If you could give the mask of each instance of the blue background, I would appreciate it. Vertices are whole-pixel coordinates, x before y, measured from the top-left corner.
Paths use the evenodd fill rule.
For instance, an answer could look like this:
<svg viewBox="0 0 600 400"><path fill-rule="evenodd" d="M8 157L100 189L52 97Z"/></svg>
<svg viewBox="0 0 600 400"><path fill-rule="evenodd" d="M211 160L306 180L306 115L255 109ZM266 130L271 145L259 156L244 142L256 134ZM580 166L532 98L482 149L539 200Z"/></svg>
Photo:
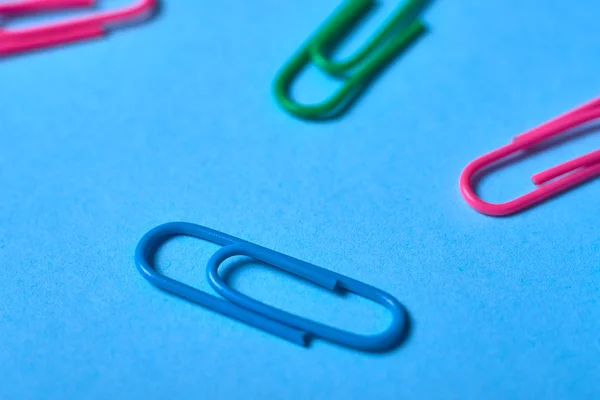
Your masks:
<svg viewBox="0 0 600 400"><path fill-rule="evenodd" d="M595 181L512 218L491 218L478 214L464 203L456 186L461 169L473 158L509 142L511 137L598 95L600 86L600 4L595 0L567 1L477 0L436 0L422 16L430 30L391 66L347 115L335 122L309 124L282 113L271 96L271 84L277 70L338 4L339 0L223 0L215 2L171 1L152 23L116 32L108 38L1 60L0 234L0 380L0 398L44 398L365 399L598 398L600 394L600 236L598 232L600 184ZM363 354L316 340L308 350L157 291L136 272L132 256L138 239L157 224L175 220L195 221L369 283L391 293L406 305L413 319L410 336L399 349L387 354ZM359 332L377 332L385 327L389 318L382 308L350 295L342 299L261 265L231 271L232 286L279 307ZM531 189L529 175L599 147L600 135L597 130L489 175L478 188L484 199L507 200ZM166 274L207 290L203 265L216 247L191 238L171 240L158 255L158 268ZM296 95L304 101L317 101L337 87L311 69L298 82ZM337 56L350 55L392 10L395 2L387 1ZM127 2L101 1L108 9Z"/></svg>

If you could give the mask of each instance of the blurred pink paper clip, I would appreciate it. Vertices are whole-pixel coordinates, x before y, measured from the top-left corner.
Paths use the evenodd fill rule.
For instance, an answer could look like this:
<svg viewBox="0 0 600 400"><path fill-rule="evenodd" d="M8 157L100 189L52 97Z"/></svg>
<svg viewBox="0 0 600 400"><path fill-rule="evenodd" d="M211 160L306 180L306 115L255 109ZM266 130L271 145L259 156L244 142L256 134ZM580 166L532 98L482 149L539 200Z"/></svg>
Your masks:
<svg viewBox="0 0 600 400"><path fill-rule="evenodd" d="M517 152L527 150L555 136L574 128L600 118L600 97L590 102L514 138L511 143L478 158L468 164L461 174L459 185L462 195L469 205L481 213L494 216L502 216L516 213L543 201L548 198L600 175L600 149L532 176L532 181L538 188L518 198L504 203L494 204L483 201L474 191L472 181L477 172Z"/></svg>
<svg viewBox="0 0 600 400"><path fill-rule="evenodd" d="M156 6L157 0L140 0L134 4L120 9L108 11L98 11L89 15L70 18L64 21L54 22L32 27L11 29L0 29L0 57L21 52L29 51L62 44L104 36L109 30L119 26L148 18L153 12ZM7 18L72 8L90 7L95 4L95 0L24 0L0 4L0 21Z"/></svg>

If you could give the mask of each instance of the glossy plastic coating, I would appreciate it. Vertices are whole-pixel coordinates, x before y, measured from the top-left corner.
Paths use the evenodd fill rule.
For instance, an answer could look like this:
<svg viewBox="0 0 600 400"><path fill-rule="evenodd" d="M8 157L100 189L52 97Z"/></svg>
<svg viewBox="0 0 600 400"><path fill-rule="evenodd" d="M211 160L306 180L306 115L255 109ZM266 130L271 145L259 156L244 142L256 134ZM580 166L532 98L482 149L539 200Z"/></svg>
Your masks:
<svg viewBox="0 0 600 400"><path fill-rule="evenodd" d="M87 16L71 18L65 21L49 23L38 26L8 30L0 29L0 57L21 52L35 50L61 44L104 36L108 30L117 26L144 19L151 15L157 3L157 0L139 0L135 4L120 9L93 13ZM92 0L24 0L0 5L0 17L18 16L30 13L38 13L52 10L91 6L96 2Z"/></svg>
<svg viewBox="0 0 600 400"><path fill-rule="evenodd" d="M173 222L156 227L145 235L140 241L136 249L135 256L137 269L149 282L158 287L195 303L251 325L300 345L307 345L310 337L317 337L347 347L365 351L381 351L389 349L398 344L402 336L407 320L404 308L397 300L387 293L363 283L229 235L198 225L182 222ZM218 268L224 260L237 255L245 255L296 275L324 288L334 291L341 290L358 294L381 304L390 310L392 317L392 324L383 332L376 335L360 335L347 332L296 316L261 303L229 288L218 275ZM202 239L224 246L211 257L207 265L207 274L210 284L229 301L216 297L158 273L152 266L154 254L161 245L169 238L182 235Z"/></svg>
<svg viewBox="0 0 600 400"><path fill-rule="evenodd" d="M529 193L508 202L497 204L485 202L476 194L472 184L475 174L479 171L515 153L526 150L542 142L576 127L600 118L600 98L597 98L526 133L519 135L509 144L482 156L469 163L461 174L459 182L460 191L468 204L481 213L494 216L509 215L523 210L565 190L600 175L600 149L537 174L531 178L538 188Z"/></svg>
<svg viewBox="0 0 600 400"><path fill-rule="evenodd" d="M347 60L340 62L331 61L327 56L342 39L375 4L375 0L346 0L334 13L291 58L279 72L274 82L274 94L277 101L284 109L298 117L308 119L325 119L339 114L361 91L371 78L390 62L397 54L415 40L424 30L424 25L415 19L416 11L423 6L424 0L410 0L403 6L399 7L379 31L354 55ZM299 74L312 61L324 72L340 78L344 81L340 88L329 98L320 103L311 105L300 104L291 97L291 89L293 82Z"/></svg>

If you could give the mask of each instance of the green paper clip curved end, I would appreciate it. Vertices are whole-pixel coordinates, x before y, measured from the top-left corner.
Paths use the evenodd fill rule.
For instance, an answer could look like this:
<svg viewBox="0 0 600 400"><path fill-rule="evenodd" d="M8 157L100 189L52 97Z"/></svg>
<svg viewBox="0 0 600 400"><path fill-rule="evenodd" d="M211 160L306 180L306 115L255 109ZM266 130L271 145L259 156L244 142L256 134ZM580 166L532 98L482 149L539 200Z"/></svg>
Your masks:
<svg viewBox="0 0 600 400"><path fill-rule="evenodd" d="M353 56L342 62L333 62L324 55L339 43L346 34L350 32L360 19L364 17L374 5L374 0L348 0L338 8L288 62L279 72L274 83L274 94L277 101L285 110L298 117L306 119L319 120L330 118L339 114L356 98L374 76L384 67L402 50L415 40L425 29L424 25L414 18L418 10L422 6L423 0L412 0L395 12L377 34ZM296 77L311 61L327 73L344 80L342 86L326 100L320 103L309 105L300 104L291 97L291 87ZM401 29L397 28L400 23L409 24ZM354 69L352 74L344 76L350 69Z"/></svg>

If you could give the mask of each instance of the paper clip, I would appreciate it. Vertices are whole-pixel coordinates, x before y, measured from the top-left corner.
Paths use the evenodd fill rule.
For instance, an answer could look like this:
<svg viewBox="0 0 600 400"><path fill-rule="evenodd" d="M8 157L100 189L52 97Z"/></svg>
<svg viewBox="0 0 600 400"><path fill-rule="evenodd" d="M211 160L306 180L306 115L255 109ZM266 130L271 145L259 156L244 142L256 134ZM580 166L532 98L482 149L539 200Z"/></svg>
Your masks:
<svg viewBox="0 0 600 400"><path fill-rule="evenodd" d="M73 18L63 21L45 24L40 26L8 30L0 29L0 56L4 56L17 53L104 36L109 30L121 25L147 18L153 13L158 0L140 0L136 3L121 9L111 11L97 12L88 16ZM31 13L39 13L47 11L80 7L89 7L95 5L95 0L26 0L24 1L0 4L0 16L18 16Z"/></svg>
<svg viewBox="0 0 600 400"><path fill-rule="evenodd" d="M459 188L464 198L471 207L484 214L495 216L509 215L523 210L570 188L600 175L600 149L542 172L533 175L532 180L538 188L516 199L501 204L492 204L484 201L478 197L473 188L472 181L475 174L479 171L517 152L527 150L542 142L576 127L600 118L600 97L594 100L568 112L528 132L515 137L511 143L478 158L467 165L460 176Z"/></svg>
<svg viewBox="0 0 600 400"><path fill-rule="evenodd" d="M342 62L332 61L326 57L341 40L369 11L375 4L375 0L346 0L281 69L274 81L274 94L277 101L284 109L297 117L316 120L334 117L345 109L367 85L369 81L399 53L417 38L425 29L424 25L416 19L416 15L423 6L424 0L410 0L403 6L398 8L379 31L353 56ZM304 105L297 102L291 96L291 85L298 75L311 61L323 71L345 81L337 92L321 103L310 105ZM353 68L353 72L346 76Z"/></svg>
<svg viewBox="0 0 600 400"><path fill-rule="evenodd" d="M399 343L405 329L407 318L404 308L393 296L366 284L243 240L199 225L182 222L174 222L161 225L148 232L138 243L135 253L136 266L141 275L155 286L197 304L300 345L307 346L311 337L317 337L336 344L364 351L381 351L390 349ZM293 315L258 302L228 288L217 273L218 266L227 259L239 255L247 256L293 274L317 285L332 291L342 290L360 295L381 304L391 311L392 321L390 325L384 332L374 335L362 335L350 333ZM190 236L224 246L211 257L207 264L207 276L212 287L229 301L214 296L167 277L157 272L152 266L154 255L160 246L168 239L175 236Z"/></svg>

